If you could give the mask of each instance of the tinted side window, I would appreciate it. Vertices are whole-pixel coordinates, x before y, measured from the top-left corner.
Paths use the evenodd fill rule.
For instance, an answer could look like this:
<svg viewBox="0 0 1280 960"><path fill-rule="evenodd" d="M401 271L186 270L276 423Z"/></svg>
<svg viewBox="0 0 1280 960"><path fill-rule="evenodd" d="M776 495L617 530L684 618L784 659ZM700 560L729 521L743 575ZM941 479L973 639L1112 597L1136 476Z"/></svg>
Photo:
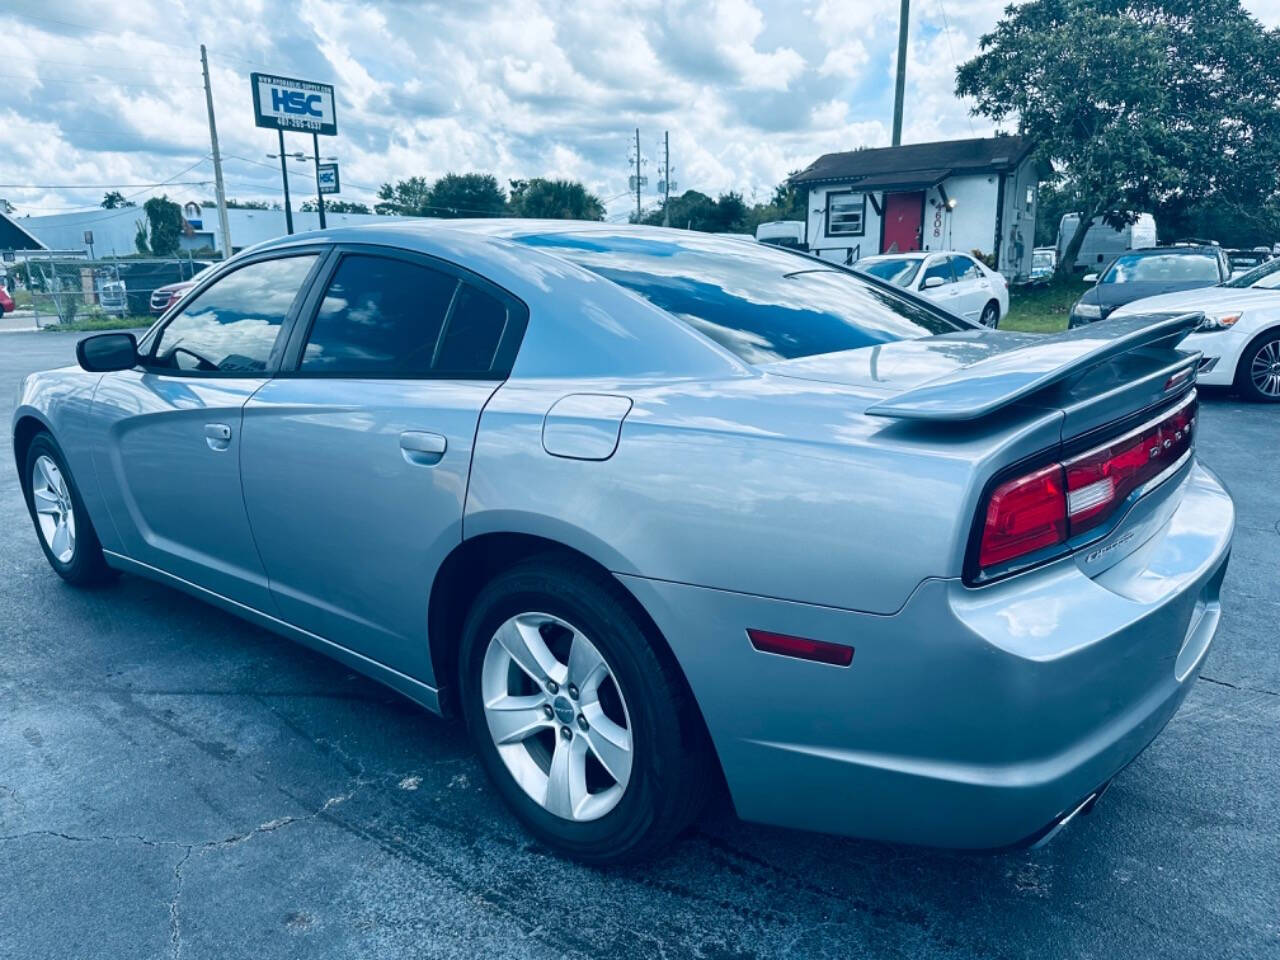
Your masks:
<svg viewBox="0 0 1280 960"><path fill-rule="evenodd" d="M440 372L461 375L490 373L497 350L508 321L508 308L504 302L467 284L463 284L460 288L437 352L434 368Z"/></svg>
<svg viewBox="0 0 1280 960"><path fill-rule="evenodd" d="M423 375L430 372L440 332L459 281L451 275L403 260L363 255L347 255L341 260L316 315L300 364L301 371L322 373Z"/></svg>
<svg viewBox="0 0 1280 960"><path fill-rule="evenodd" d="M931 263L925 272L922 281L922 286L935 276L941 278L943 282L948 284L954 282L954 278L949 261L951 258L941 257Z"/></svg>
<svg viewBox="0 0 1280 960"><path fill-rule="evenodd" d="M982 275L976 262L967 256L952 256L951 259L954 272L958 280L964 281L981 279Z"/></svg>
<svg viewBox="0 0 1280 960"><path fill-rule="evenodd" d="M219 279L199 294L159 333L149 366L186 372L229 372L251 374L265 371L282 325L316 258L313 254L250 263Z"/></svg>

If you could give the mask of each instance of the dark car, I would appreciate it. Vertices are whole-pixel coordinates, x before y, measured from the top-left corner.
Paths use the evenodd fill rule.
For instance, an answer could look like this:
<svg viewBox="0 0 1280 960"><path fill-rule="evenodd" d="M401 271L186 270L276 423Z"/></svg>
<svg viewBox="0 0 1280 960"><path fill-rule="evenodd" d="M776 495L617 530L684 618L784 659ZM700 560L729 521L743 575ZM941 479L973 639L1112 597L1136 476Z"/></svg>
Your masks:
<svg viewBox="0 0 1280 960"><path fill-rule="evenodd" d="M1226 251L1231 268L1233 278L1241 276L1272 259L1271 252L1264 248L1251 250L1231 249Z"/></svg>
<svg viewBox="0 0 1280 960"><path fill-rule="evenodd" d="M1171 246L1136 250L1118 255L1100 275L1086 275L1085 281L1095 281L1093 286L1077 301L1070 312L1069 327L1077 327L1106 318L1117 308L1132 301L1160 294L1216 285L1224 282L1232 276L1230 264L1222 248L1207 246Z"/></svg>

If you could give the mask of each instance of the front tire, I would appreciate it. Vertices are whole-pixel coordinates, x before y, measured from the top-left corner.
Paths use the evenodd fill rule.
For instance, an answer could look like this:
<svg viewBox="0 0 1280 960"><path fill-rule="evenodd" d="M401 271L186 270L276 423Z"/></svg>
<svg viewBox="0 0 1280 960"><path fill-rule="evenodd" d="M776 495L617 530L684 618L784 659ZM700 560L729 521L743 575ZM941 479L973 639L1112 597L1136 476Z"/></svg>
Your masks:
<svg viewBox="0 0 1280 960"><path fill-rule="evenodd" d="M712 758L690 692L674 663L633 609L621 587L608 575L571 560L547 556L526 561L494 578L476 598L464 628L459 667L462 706L468 729L485 770L507 804L535 837L558 852L590 864L641 859L671 840L697 817L713 783Z"/></svg>
<svg viewBox="0 0 1280 960"><path fill-rule="evenodd" d="M77 586L94 586L113 580L114 572L106 564L102 549L77 488L60 449L47 431L34 436L26 454L23 486L29 511L41 546L50 565L66 581Z"/></svg>
<svg viewBox="0 0 1280 960"><path fill-rule="evenodd" d="M1000 309L999 304L995 301L990 301L984 308L980 316L980 323L985 327L994 329L998 327L1000 316Z"/></svg>
<svg viewBox="0 0 1280 960"><path fill-rule="evenodd" d="M1236 389L1246 398L1258 402L1280 403L1280 331L1274 330L1264 334L1246 346L1238 365L1235 380Z"/></svg>

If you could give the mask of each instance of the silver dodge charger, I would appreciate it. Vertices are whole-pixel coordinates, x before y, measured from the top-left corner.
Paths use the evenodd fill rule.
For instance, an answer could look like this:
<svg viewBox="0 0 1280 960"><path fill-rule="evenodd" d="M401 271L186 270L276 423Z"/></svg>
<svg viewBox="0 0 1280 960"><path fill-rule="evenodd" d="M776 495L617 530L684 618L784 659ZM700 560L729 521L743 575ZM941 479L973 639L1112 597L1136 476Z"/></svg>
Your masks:
<svg viewBox="0 0 1280 960"><path fill-rule="evenodd" d="M495 788L534 836L564 854L595 863L642 856L681 832L720 783L746 820L895 841L970 849L1042 842L1093 802L1169 721L1196 677L1217 628L1235 508L1219 480L1196 460L1196 355L1177 346L1200 317L1131 318L1048 337L982 329L874 278L775 247L682 231L556 221L421 222L333 230L267 242L211 270L142 337L105 333L79 342L76 366L27 377L13 418L14 453L39 542L55 572L74 585L100 584L120 570L166 583L329 655L442 714L461 714Z"/></svg>

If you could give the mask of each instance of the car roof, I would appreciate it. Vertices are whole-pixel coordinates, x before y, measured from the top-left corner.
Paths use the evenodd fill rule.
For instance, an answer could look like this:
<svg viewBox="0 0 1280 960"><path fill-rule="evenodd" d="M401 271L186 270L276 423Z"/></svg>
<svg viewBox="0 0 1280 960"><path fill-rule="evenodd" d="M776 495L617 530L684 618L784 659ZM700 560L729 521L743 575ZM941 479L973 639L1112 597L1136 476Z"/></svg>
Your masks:
<svg viewBox="0 0 1280 960"><path fill-rule="evenodd" d="M922 259L937 254L951 254L958 253L958 251L907 251L900 253L893 253L873 255L861 258L861 262L884 261L891 260L914 259Z"/></svg>

